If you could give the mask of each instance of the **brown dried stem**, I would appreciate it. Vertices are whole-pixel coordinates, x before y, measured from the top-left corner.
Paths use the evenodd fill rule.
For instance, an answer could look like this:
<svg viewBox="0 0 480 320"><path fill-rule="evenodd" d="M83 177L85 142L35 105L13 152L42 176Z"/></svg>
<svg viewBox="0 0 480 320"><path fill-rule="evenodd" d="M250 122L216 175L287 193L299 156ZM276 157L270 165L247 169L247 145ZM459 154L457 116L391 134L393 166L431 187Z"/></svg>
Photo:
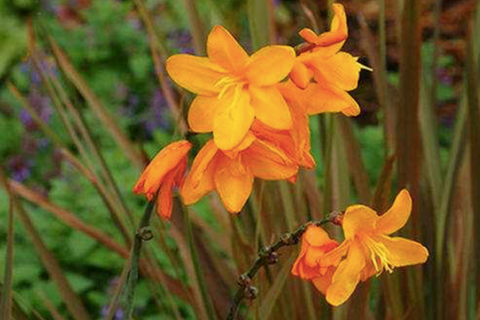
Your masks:
<svg viewBox="0 0 480 320"><path fill-rule="evenodd" d="M244 298L255 299L257 294L257 289L250 284L252 280L261 268L277 262L278 258L277 252L280 248L298 244L307 227L312 225L319 226L330 222L337 223L339 218L343 213L342 212L334 211L327 215L324 219L312 221L305 223L292 232L283 234L276 242L269 246L265 246L259 251L258 256L248 271L240 275L237 282L239 286L234 297L229 313L226 318L228 320L235 320L239 306Z"/></svg>

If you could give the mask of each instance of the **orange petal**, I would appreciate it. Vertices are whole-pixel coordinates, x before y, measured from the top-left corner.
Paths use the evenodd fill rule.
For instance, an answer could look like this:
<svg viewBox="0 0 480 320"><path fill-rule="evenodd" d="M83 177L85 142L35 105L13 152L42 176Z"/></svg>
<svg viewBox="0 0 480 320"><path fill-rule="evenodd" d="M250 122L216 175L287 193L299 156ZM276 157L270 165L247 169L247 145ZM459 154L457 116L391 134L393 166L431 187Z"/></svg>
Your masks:
<svg viewBox="0 0 480 320"><path fill-rule="evenodd" d="M391 208L387 212L380 216L377 222L377 233L389 234L393 233L400 229L405 225L409 218L412 208L412 200L409 193L407 189L403 189L397 196Z"/></svg>
<svg viewBox="0 0 480 320"><path fill-rule="evenodd" d="M322 248L313 246L311 246L307 252L305 256L305 262L307 266L312 267L319 266L320 261L323 256L324 256L325 252Z"/></svg>
<svg viewBox="0 0 480 320"><path fill-rule="evenodd" d="M181 195L185 204L189 205L194 203L201 199L205 194L215 189L213 177L216 168L215 161L215 156L218 151L218 149L212 139L206 143L204 147L199 151L194 160L190 171L186 178L181 191Z"/></svg>
<svg viewBox="0 0 480 320"><path fill-rule="evenodd" d="M172 191L174 183L173 177L169 174L161 185L158 193L156 205L157 212L161 218L166 219L170 219L172 210Z"/></svg>
<svg viewBox="0 0 480 320"><path fill-rule="evenodd" d="M329 112L341 112L348 116L357 116L360 112L360 108L355 100L345 91L329 84L324 81L320 81L319 83L312 83L304 90L299 89L294 85L290 83L284 86L281 86L282 93L290 104L294 101L296 101L295 108L298 104L307 114L312 115Z"/></svg>
<svg viewBox="0 0 480 320"><path fill-rule="evenodd" d="M318 38L318 35L312 30L308 28L303 28L299 33L300 37L304 39L306 41L310 43L316 43Z"/></svg>
<svg viewBox="0 0 480 320"><path fill-rule="evenodd" d="M327 59L321 57L311 60L311 65L320 76L327 82L336 86L341 89L348 91L355 89L358 85L359 75L362 66L357 61L358 59L345 52L339 52ZM321 83L318 79L317 82Z"/></svg>
<svg viewBox="0 0 480 320"><path fill-rule="evenodd" d="M225 156L219 159L218 169L215 173L214 180L217 191L225 207L229 212L234 213L240 212L247 200L251 192L253 183L253 175L249 170L238 163L238 160L231 160ZM244 173L238 171L238 166L242 166L244 170Z"/></svg>
<svg viewBox="0 0 480 320"><path fill-rule="evenodd" d="M244 138L250 128L253 121L255 113L250 103L250 96L247 90L238 87L228 90L220 100L218 107L218 112L214 119L213 126L214 139L217 146L223 150L230 150L237 146Z"/></svg>
<svg viewBox="0 0 480 320"><path fill-rule="evenodd" d="M343 217L343 228L345 239L353 239L355 235L359 232L370 232L374 230L378 217L375 211L374 211L368 207L361 205L354 205L348 207Z"/></svg>
<svg viewBox="0 0 480 320"><path fill-rule="evenodd" d="M171 78L180 86L194 93L208 96L217 95L220 91L220 87L215 85L227 74L225 69L212 62L207 58L184 54L180 54L171 56L166 62L166 69Z"/></svg>
<svg viewBox="0 0 480 320"><path fill-rule="evenodd" d="M188 113L188 122L190 127L192 131L200 133L211 132L213 129L213 120L215 116L217 111L217 107L219 100L217 96L212 97L206 96L197 96L193 101L190 106Z"/></svg>
<svg viewBox="0 0 480 320"><path fill-rule="evenodd" d="M309 244L305 241L304 241L302 236L302 239L300 252L297 258L292 267L291 273L296 276L300 276L300 277L304 278L304 275L302 273L301 264L305 263L303 258L305 255L309 247Z"/></svg>
<svg viewBox="0 0 480 320"><path fill-rule="evenodd" d="M228 31L221 26L218 25L213 28L208 37L207 44L207 50L208 56L212 62L216 63L232 73L237 73L243 71L249 60L249 56Z"/></svg>
<svg viewBox="0 0 480 320"><path fill-rule="evenodd" d="M348 32L347 19L343 5L336 3L332 5L334 12L334 16L331 24L330 31L322 34L317 38L316 45L325 47L335 45L338 51L346 40L348 36Z"/></svg>
<svg viewBox="0 0 480 320"><path fill-rule="evenodd" d="M276 45L274 46L268 46L261 49L251 56L251 61L247 67L245 72L246 76L250 82L258 86L266 86L276 84L285 78L290 72L295 61L295 53L294 49L288 46L280 46Z"/></svg>
<svg viewBox="0 0 480 320"><path fill-rule="evenodd" d="M316 48L312 51L324 57L329 57L335 54L340 50L348 36L347 18L345 13L344 8L341 4L336 3L332 5L334 12L334 16L332 20L330 31L323 33L318 36L311 30L307 28L300 30L299 35L308 42L316 45Z"/></svg>
<svg viewBox="0 0 480 320"><path fill-rule="evenodd" d="M163 180L167 174L178 166L186 156L191 148L191 143L186 140L181 140L170 144L164 148L157 154L144 171L135 186L133 191L138 194L141 193L145 193L150 200L158 190Z"/></svg>
<svg viewBox="0 0 480 320"><path fill-rule="evenodd" d="M403 238L399 237L376 236L372 238L376 241L383 243L389 252L388 257L389 261L393 266L397 267L420 264L425 263L429 255L428 250L424 246L417 242Z"/></svg>
<svg viewBox="0 0 480 320"><path fill-rule="evenodd" d="M314 225L310 225L307 229L304 236L306 241L310 244L310 245L318 247L322 246L331 241L330 237L328 235L323 228Z"/></svg>
<svg viewBox="0 0 480 320"><path fill-rule="evenodd" d="M179 164L172 172L173 177L175 186L179 187L180 189L183 185L185 180L185 174L187 169L188 163L188 158L184 157L180 162Z"/></svg>
<svg viewBox="0 0 480 320"><path fill-rule="evenodd" d="M342 305L351 295L355 289L360 279L361 272L365 265L365 259L361 250L357 244L352 244L349 249L346 259L340 263L332 278L332 284L327 288L326 297L327 302L334 306Z"/></svg>
<svg viewBox="0 0 480 320"><path fill-rule="evenodd" d="M282 130L290 129L292 125L292 121L289 108L283 97L276 86L271 86L259 87L251 85L249 87L249 91L251 98L251 104L255 111L255 116L263 123L275 129Z"/></svg>
<svg viewBox="0 0 480 320"><path fill-rule="evenodd" d="M311 80L313 76L313 72L309 69L303 63L296 61L289 75L291 80L296 84L299 88L304 89L307 87Z"/></svg>
<svg viewBox="0 0 480 320"><path fill-rule="evenodd" d="M337 268L331 267L329 267L324 275L321 276L313 279L312 278L312 282L317 289L323 294L325 295L328 289L332 282L333 275L336 269Z"/></svg>
<svg viewBox="0 0 480 320"><path fill-rule="evenodd" d="M249 167L255 177L267 180L282 180L290 178L297 173L298 167L286 154L279 149L269 144L257 139L251 146L242 153L243 160Z"/></svg>
<svg viewBox="0 0 480 320"><path fill-rule="evenodd" d="M347 240L343 241L339 246L328 252L324 255L320 263L321 267L337 266L340 262L343 257L348 251L352 243L352 241L347 239Z"/></svg>
<svg viewBox="0 0 480 320"><path fill-rule="evenodd" d="M309 115L311 115L328 112L341 112L347 116L357 116L361 111L358 104L346 91L327 84L320 84L314 85L312 83L306 91L305 98L309 97L309 101L305 101L305 107Z"/></svg>

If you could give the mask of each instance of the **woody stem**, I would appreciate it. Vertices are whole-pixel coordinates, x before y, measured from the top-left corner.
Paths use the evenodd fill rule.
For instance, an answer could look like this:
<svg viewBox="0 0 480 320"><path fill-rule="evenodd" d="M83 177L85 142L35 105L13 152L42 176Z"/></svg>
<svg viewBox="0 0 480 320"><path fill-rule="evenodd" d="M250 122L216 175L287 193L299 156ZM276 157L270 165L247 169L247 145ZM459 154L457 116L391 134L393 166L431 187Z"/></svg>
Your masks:
<svg viewBox="0 0 480 320"><path fill-rule="evenodd" d="M343 213L342 212L334 211L327 215L324 219L311 221L305 223L292 232L283 234L276 242L269 246L266 246L259 250L258 256L248 271L240 275L237 282L239 286L235 294L233 301L226 319L229 320L235 320L239 306L244 298L255 299L257 293L257 289L251 285L251 282L260 269L270 264L275 264L278 259L277 252L280 248L298 244L302 236L305 232L308 226L312 225L319 226L330 222L337 223L339 218Z"/></svg>

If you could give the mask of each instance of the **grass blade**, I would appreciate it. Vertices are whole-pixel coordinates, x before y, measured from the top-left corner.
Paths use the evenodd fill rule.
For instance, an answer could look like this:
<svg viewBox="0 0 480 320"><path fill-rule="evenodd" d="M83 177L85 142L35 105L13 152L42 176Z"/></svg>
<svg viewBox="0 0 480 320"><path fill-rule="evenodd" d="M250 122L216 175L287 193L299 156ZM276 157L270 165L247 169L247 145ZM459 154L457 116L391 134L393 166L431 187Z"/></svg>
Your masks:
<svg viewBox="0 0 480 320"><path fill-rule="evenodd" d="M8 182L2 167L0 165L0 182L10 196L10 201L8 213L7 230L7 236L6 243L7 241L4 276L0 303L0 320L10 320L12 315L12 299L13 289L12 291L13 274L14 234L13 226L14 220L14 199L11 191L9 188Z"/></svg>
<svg viewBox="0 0 480 320"><path fill-rule="evenodd" d="M262 302L260 308L260 319L268 319L282 291L290 274L291 267L296 258L296 251L292 250L289 255L282 264L282 267L279 272L275 277L272 285Z"/></svg>
<svg viewBox="0 0 480 320"><path fill-rule="evenodd" d="M187 13L190 30L193 39L195 51L198 55L205 55L205 43L206 37L205 28L203 24L196 5L199 1L191 0L182 0L182 3Z"/></svg>
<svg viewBox="0 0 480 320"><path fill-rule="evenodd" d="M57 286L57 288L63 299L69 311L75 320L86 320L91 319L80 298L73 290L62 271L60 266L52 253L45 245L39 233L28 215L24 209L20 201L17 200L14 192L8 188L6 189L14 204L16 212L17 212L24 227L30 237L41 260L51 278Z"/></svg>
<svg viewBox="0 0 480 320"><path fill-rule="evenodd" d="M480 145L480 111L479 80L478 57L474 52L474 39L468 42L466 68L466 75L468 110L468 128L470 163L470 173L471 193L472 207L474 215L474 227L476 231L480 227L480 168L478 165L480 162L480 148L477 147ZM474 241L474 250L475 254L474 271L476 276L475 281L475 295L476 299L475 308L477 309L480 305L480 258L479 254L480 250L480 234L477 232Z"/></svg>
<svg viewBox="0 0 480 320"><path fill-rule="evenodd" d="M133 164L141 170L144 166L144 162L142 157L138 150L134 146L126 135L118 125L114 118L99 99L93 92L71 63L67 56L57 43L51 38L49 38L51 47L56 58L63 71L67 77L75 86L86 100L99 119L110 133L112 137L122 149Z"/></svg>
<svg viewBox="0 0 480 320"><path fill-rule="evenodd" d="M175 99L172 88L167 79L164 66L165 60L165 50L161 44L159 38L156 33L152 18L151 17L142 0L134 0L136 6L142 20L146 28L148 36L150 49L158 81L163 94L169 106L176 124L175 128L179 130L181 135L184 136L188 130L186 122L180 106Z"/></svg>
<svg viewBox="0 0 480 320"><path fill-rule="evenodd" d="M207 313L208 319L212 320L216 319L215 312L206 287L199 260L195 245L194 232L193 234L192 224L189 217L190 212L185 206L182 210L184 214L184 222L186 226L187 230L187 236L188 246L190 251L190 255L193 265L196 277L202 298L203 305Z"/></svg>
<svg viewBox="0 0 480 320"><path fill-rule="evenodd" d="M346 155L348 166L356 188L359 199L362 203L366 204L370 202L371 198L370 185L369 178L364 165L359 144L355 136L353 129L353 123L347 117L340 117L338 120L341 133L343 138L344 150Z"/></svg>
<svg viewBox="0 0 480 320"><path fill-rule="evenodd" d="M274 35L273 26L271 15L272 10L269 10L269 0L248 0L247 4L248 6L248 14L249 20L250 34L252 41L252 46L254 50L258 50L259 48L269 44L275 43Z"/></svg>

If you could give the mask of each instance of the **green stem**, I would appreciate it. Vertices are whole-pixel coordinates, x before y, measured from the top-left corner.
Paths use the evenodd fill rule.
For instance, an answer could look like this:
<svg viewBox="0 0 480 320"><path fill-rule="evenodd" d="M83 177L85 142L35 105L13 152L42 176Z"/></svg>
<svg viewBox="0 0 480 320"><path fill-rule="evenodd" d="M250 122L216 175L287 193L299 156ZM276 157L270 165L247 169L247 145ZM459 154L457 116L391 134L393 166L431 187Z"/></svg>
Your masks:
<svg viewBox="0 0 480 320"><path fill-rule="evenodd" d="M135 289L138 279L139 261L141 253L141 249L144 241L148 241L152 238L152 234L150 228L149 230L150 220L154 206L154 201L148 203L141 220L139 227L136 232L132 249L131 262L130 271L127 280L125 291L126 300L125 307L125 314L127 315L126 319L132 319L134 301L134 297Z"/></svg>

